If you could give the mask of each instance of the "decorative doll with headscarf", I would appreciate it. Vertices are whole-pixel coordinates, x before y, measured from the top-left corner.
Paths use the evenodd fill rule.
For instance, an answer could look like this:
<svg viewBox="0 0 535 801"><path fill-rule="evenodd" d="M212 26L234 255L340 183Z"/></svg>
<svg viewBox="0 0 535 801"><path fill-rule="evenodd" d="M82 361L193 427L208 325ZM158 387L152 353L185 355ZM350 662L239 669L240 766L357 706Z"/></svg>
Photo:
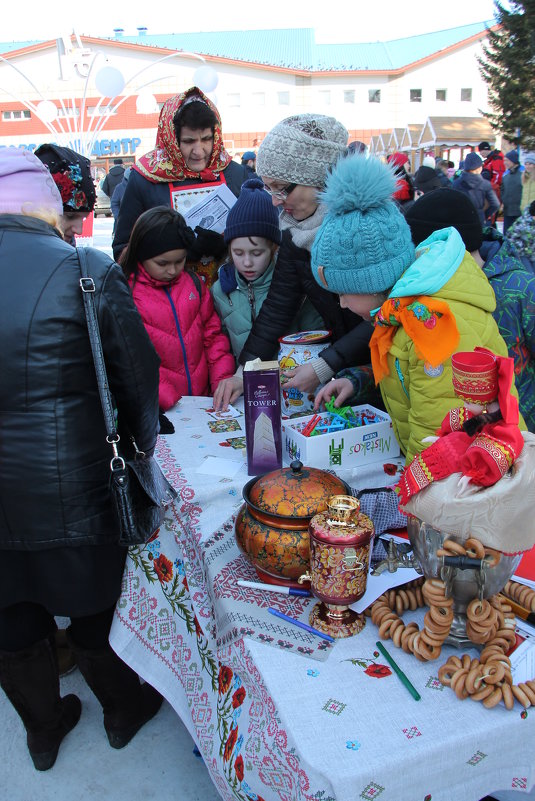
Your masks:
<svg viewBox="0 0 535 801"><path fill-rule="evenodd" d="M397 487L401 504L405 504L410 498L433 482L438 481L454 473L462 473L460 481L461 489L471 483L483 487L492 486L506 474L523 449L524 441L519 428L519 416L518 399L511 394L514 374L514 364L511 358L497 356L485 348L477 348L472 352L458 352L452 356L452 381L455 394L464 400L464 405L451 410L444 419L434 442L415 457L407 467Z"/></svg>

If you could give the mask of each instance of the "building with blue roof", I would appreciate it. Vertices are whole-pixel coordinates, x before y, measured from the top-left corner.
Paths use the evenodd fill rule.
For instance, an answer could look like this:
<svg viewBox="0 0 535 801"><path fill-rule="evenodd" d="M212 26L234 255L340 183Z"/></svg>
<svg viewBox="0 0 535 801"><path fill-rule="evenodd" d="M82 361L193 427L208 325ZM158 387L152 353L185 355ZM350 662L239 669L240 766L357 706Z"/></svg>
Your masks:
<svg viewBox="0 0 535 801"><path fill-rule="evenodd" d="M159 34L140 27L135 37L116 29L114 38L72 37L46 41L0 43L0 143L31 148L51 138L51 127L65 143L98 129L99 137L92 136L92 158L106 170L110 159L119 153L132 159L153 148L159 108L166 98L195 84L196 69L204 63L217 72L217 86L211 96L221 112L226 145L233 154L257 147L267 131L280 119L298 111L334 115L348 128L350 140L361 140L378 152L401 144L404 131L413 131L405 137L407 151L418 156L418 130L427 137L425 146L429 148L429 132L448 129L448 146L468 147L473 144L474 131L485 129L487 139L493 134L481 114L488 109L487 88L481 77L477 61L490 22L482 22L389 41L326 44L318 42L313 28ZM101 98L94 79L104 64L120 70L126 83L116 99ZM43 98L36 89L47 86L46 98L57 106L57 118L47 124L39 115L37 105ZM441 120L441 125L429 123L430 119ZM140 92L146 102L136 102ZM83 111L80 98L87 97ZM446 142L434 144L439 150Z"/></svg>

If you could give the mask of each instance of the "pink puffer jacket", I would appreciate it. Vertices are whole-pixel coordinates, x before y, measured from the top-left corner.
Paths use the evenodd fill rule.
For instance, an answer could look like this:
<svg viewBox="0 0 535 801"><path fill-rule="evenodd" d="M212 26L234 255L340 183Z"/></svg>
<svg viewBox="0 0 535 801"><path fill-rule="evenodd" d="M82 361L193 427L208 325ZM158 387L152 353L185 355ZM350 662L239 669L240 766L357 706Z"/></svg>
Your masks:
<svg viewBox="0 0 535 801"><path fill-rule="evenodd" d="M134 300L153 344L161 360L160 371L159 398L160 408L165 411L172 407L182 395L204 396L213 394L220 380L234 375L235 363L227 336L222 330L220 320L214 308L211 295L200 280L201 298L195 281L188 272L182 272L172 283L155 280L139 265L136 280L130 279Z"/></svg>

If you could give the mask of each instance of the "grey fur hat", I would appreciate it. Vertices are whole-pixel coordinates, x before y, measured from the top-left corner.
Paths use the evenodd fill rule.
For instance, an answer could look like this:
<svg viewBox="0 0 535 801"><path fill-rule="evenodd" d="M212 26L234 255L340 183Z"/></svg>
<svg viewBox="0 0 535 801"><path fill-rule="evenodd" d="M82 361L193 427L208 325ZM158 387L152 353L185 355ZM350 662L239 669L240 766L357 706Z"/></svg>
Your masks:
<svg viewBox="0 0 535 801"><path fill-rule="evenodd" d="M335 118L323 115L306 113L289 117L278 123L268 133L258 149L256 170L258 175L268 178L296 184L323 188L328 168L332 165L346 152L348 136L346 128Z"/></svg>

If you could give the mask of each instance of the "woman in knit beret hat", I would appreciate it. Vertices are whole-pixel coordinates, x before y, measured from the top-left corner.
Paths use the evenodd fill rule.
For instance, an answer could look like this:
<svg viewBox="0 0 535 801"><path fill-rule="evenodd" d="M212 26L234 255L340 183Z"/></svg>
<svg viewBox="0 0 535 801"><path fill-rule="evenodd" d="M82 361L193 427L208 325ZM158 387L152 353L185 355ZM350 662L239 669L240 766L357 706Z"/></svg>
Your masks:
<svg viewBox="0 0 535 801"><path fill-rule="evenodd" d="M296 313L307 299L323 319L323 328L331 330L333 343L314 360L284 373L285 389L296 389L304 393L311 393L322 383L329 380L337 371L351 364L369 364L369 339L372 328L358 316L347 310L342 311L336 299L315 284L310 269L310 253L314 239L325 215L325 209L319 198L329 171L338 160L347 153L348 132L338 120L329 116L305 113L293 115L279 122L266 136L259 146L256 169L280 214L279 218L282 240L270 290L239 358L240 365L257 357L268 361L276 356L278 340L290 331ZM214 408L224 408L242 393L241 366L236 375L219 386L214 396ZM362 391L370 385L369 371Z"/></svg>

